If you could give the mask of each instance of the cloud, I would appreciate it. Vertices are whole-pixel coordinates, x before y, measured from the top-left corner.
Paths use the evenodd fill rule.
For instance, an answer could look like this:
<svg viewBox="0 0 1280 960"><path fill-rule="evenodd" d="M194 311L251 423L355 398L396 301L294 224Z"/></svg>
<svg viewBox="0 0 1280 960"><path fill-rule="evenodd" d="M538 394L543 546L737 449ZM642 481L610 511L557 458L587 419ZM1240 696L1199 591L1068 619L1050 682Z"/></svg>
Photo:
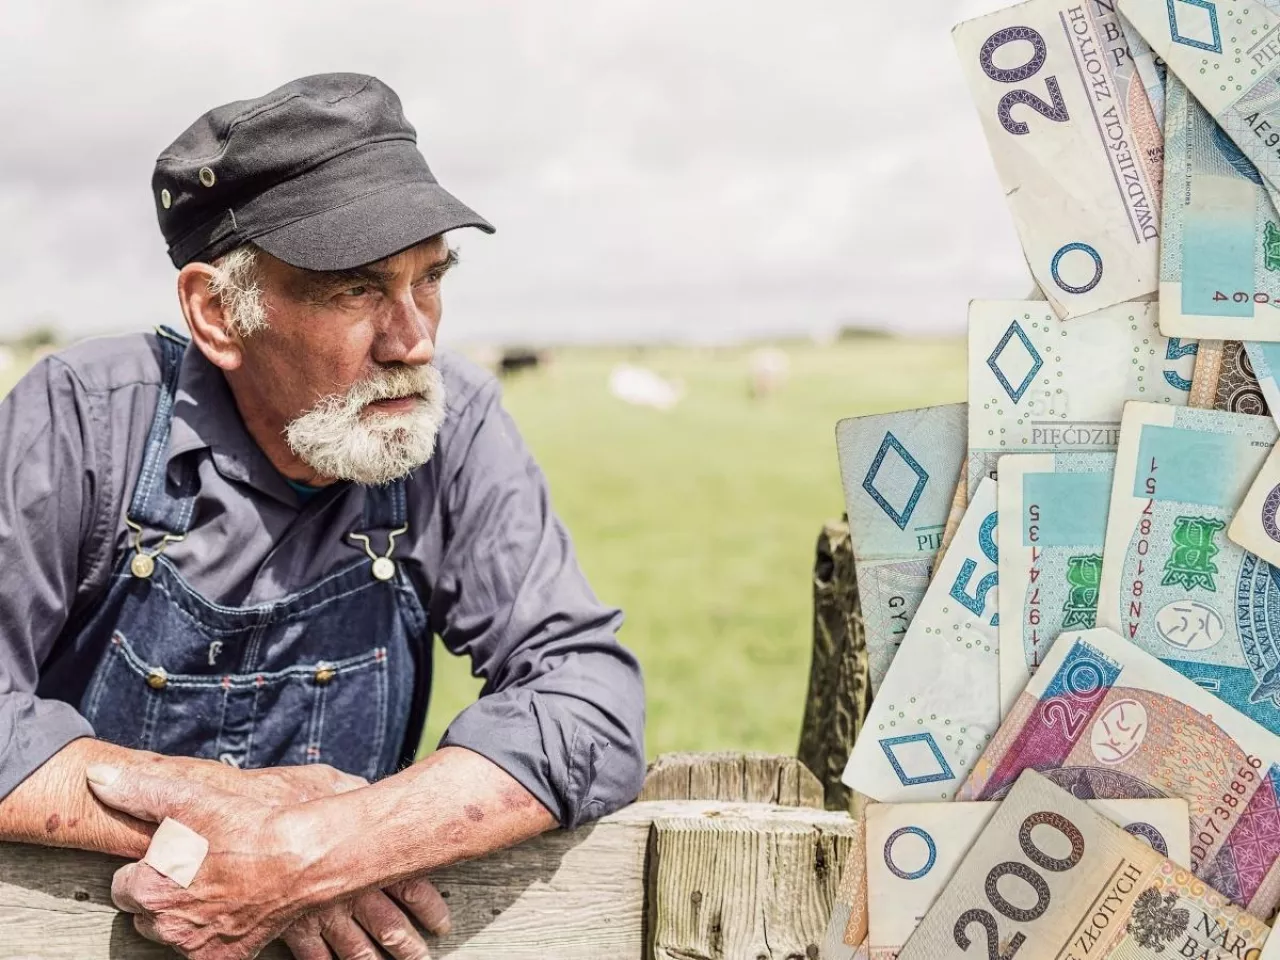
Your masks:
<svg viewBox="0 0 1280 960"><path fill-rule="evenodd" d="M10 6L0 57L10 135L0 145L0 192L3 324L17 328L50 314L69 332L92 333L180 321L148 186L155 156L206 108L257 95L297 76L331 69L375 73L399 91L426 157L444 184L499 225L497 236L460 236L465 263L451 280L445 327L454 339L623 339L811 331L851 318L906 330L963 329L965 302L974 296L1021 296L1028 287L1026 271L949 36L952 22L991 6L921 1L906 16L892 5L802 0L786 5L650 0L437 3L225 2L215 5L84 1Z"/></svg>

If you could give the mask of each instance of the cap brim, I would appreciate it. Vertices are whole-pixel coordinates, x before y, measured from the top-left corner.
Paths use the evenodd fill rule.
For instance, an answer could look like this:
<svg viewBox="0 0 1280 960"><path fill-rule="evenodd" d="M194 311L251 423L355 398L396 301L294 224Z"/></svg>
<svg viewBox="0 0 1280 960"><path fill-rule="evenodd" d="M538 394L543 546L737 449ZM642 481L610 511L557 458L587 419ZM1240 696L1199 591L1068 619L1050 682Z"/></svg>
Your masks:
<svg viewBox="0 0 1280 960"><path fill-rule="evenodd" d="M253 242L270 254L291 265L315 271L329 271L349 269L383 259L434 236L462 227L476 227L492 235L496 228L437 184L423 181L393 185L333 208L252 238Z"/></svg>

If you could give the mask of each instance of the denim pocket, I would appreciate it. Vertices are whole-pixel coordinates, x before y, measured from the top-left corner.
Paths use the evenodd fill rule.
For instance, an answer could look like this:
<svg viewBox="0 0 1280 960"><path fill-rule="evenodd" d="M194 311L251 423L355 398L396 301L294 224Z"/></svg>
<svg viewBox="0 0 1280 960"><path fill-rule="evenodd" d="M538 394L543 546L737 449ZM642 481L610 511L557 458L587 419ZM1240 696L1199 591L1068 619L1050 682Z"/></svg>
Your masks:
<svg viewBox="0 0 1280 960"><path fill-rule="evenodd" d="M389 709L387 648L379 647L338 660L295 663L283 668L249 673L211 673L200 663L175 651L141 651L121 632L116 630L85 694L81 709L99 737L131 748L220 760L245 768L322 762L374 780L384 759Z"/></svg>

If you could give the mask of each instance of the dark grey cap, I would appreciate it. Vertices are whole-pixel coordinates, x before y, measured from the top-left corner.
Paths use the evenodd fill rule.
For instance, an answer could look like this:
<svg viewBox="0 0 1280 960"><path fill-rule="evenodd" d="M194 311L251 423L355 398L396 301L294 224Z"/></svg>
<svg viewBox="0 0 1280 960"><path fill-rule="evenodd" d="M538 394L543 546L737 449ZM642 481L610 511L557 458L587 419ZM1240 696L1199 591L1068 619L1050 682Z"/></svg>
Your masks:
<svg viewBox="0 0 1280 960"><path fill-rule="evenodd" d="M206 112L159 156L151 182L158 218L173 263L179 268L192 261L209 262L249 240L291 265L314 270L346 269L382 259L430 237L459 227L474 226L492 234L493 226L438 185L416 143L416 131L404 116L397 94L376 78L360 74L335 73L301 77L257 99L232 102Z"/></svg>

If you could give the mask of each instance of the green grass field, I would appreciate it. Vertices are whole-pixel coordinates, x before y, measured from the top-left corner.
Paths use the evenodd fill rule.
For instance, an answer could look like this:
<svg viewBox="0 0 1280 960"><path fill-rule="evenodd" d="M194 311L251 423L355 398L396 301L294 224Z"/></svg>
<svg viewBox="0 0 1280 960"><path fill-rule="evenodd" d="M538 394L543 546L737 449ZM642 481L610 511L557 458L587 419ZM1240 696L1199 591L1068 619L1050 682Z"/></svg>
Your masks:
<svg viewBox="0 0 1280 960"><path fill-rule="evenodd" d="M648 691L648 755L675 750L751 749L793 754L797 744L810 661L813 548L823 522L844 510L833 429L841 417L965 399L965 349L962 341L864 339L829 346L789 345L790 378L782 392L757 402L747 396L749 350L656 349L643 351L562 350L551 369L516 377L506 387L506 401L549 478L554 505L575 538L581 563L599 595L627 612L621 638L643 661ZM669 414L627 406L608 395L606 383L613 364L622 361L640 363L686 384L685 400ZM478 688L463 662L441 657L427 737L437 734Z"/></svg>
<svg viewBox="0 0 1280 960"><path fill-rule="evenodd" d="M749 349L572 349L557 351L550 367L512 377L505 389L506 401L549 478L555 507L573 534L582 564L599 596L627 612L621 640L636 652L644 665L648 694L648 754L677 750L747 749L791 753L796 747L809 666L813 548L822 523L843 511L833 424L841 417L960 400L965 396L964 344L959 340L905 340L869 338L827 346L787 345L791 376L781 392L757 402L747 396ZM631 407L608 395L608 372L620 361L639 363L685 383L685 400L669 413ZM480 689L466 662L438 651L432 706L424 743L434 744L448 722ZM21 359L0 376L0 391L7 390L26 363Z"/></svg>

